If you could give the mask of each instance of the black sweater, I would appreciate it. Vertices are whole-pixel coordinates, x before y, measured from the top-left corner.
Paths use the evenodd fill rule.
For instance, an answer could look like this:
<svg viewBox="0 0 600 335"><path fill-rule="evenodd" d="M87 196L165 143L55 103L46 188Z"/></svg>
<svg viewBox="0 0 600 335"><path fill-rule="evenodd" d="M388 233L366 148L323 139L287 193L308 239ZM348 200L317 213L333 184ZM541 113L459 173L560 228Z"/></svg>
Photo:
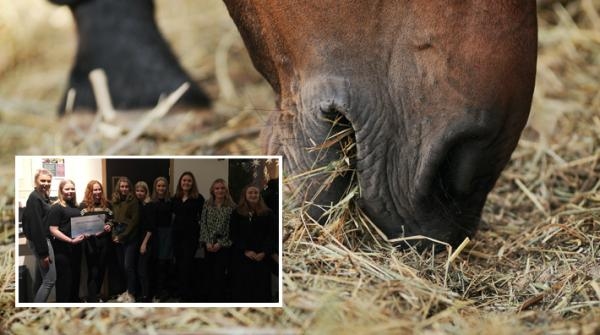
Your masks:
<svg viewBox="0 0 600 335"><path fill-rule="evenodd" d="M22 222L23 226L23 231L27 239L33 243L38 257L43 258L48 257L48 249L46 239L49 235L49 230L45 219L50 209L49 199L35 190L29 195L23 214Z"/></svg>
<svg viewBox="0 0 600 335"><path fill-rule="evenodd" d="M175 216L173 224L173 231L181 234L189 235L190 238L198 239L200 227L199 224L200 217L204 203L204 199L202 195L199 195L198 198L187 198L185 202L175 196L172 200L173 212Z"/></svg>
<svg viewBox="0 0 600 335"><path fill-rule="evenodd" d="M156 199L151 204L152 214L155 218L155 224L156 228L160 228L171 227L172 221L172 203L170 199L168 201L164 199Z"/></svg>
<svg viewBox="0 0 600 335"><path fill-rule="evenodd" d="M81 216L81 212L78 207L72 204L68 203L66 207L64 207L58 203L54 203L51 207L46 219L48 226L57 226L60 231L67 236L71 238L71 218Z"/></svg>
<svg viewBox="0 0 600 335"><path fill-rule="evenodd" d="M147 203L139 202L140 213L140 217L139 230L142 233L139 236L140 241L143 241L147 232L154 234L156 227L156 217L154 214L155 210L154 209L154 204L151 202Z"/></svg>
<svg viewBox="0 0 600 335"><path fill-rule="evenodd" d="M233 245L234 251L243 253L247 250L251 250L257 253L263 252L268 255L271 255L274 237L273 232L274 221L272 212L265 213L264 215L255 215L252 217L241 215L235 210L231 214L230 229L230 235Z"/></svg>

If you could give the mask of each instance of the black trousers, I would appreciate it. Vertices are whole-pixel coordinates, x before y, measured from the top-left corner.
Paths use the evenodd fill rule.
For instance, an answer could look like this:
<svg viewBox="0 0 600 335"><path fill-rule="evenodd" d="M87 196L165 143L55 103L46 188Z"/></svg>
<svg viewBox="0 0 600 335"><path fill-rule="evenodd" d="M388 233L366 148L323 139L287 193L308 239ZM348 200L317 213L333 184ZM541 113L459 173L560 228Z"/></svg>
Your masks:
<svg viewBox="0 0 600 335"><path fill-rule="evenodd" d="M103 283L106 271L108 252L108 248L111 247L110 234L104 234L98 237L93 236L85 240L82 247L86 258L88 276L87 279L87 302L97 302L99 293Z"/></svg>
<svg viewBox="0 0 600 335"><path fill-rule="evenodd" d="M232 260L232 302L271 302L271 273L267 257L261 261L257 262L246 257L241 250L233 253Z"/></svg>
<svg viewBox="0 0 600 335"><path fill-rule="evenodd" d="M126 286L128 293L135 297L137 290L137 277L136 275L137 259L139 252L139 247L136 240L134 239L121 243L116 243L115 245L117 256L118 263L121 270L125 275L126 281Z"/></svg>
<svg viewBox="0 0 600 335"><path fill-rule="evenodd" d="M54 250L57 276L56 285L56 302L79 302L80 275L81 269L81 258L82 252L80 243L79 245L73 245L53 238L52 245Z"/></svg>
<svg viewBox="0 0 600 335"><path fill-rule="evenodd" d="M146 251L144 254L139 253L141 243L142 242L138 243L137 252L139 254L138 258L137 267L137 271L140 288L139 296L143 298L149 299L151 296L151 289L152 285L151 276L153 261L154 257L153 250L154 249L152 239L150 239L147 244Z"/></svg>
<svg viewBox="0 0 600 335"><path fill-rule="evenodd" d="M108 276L107 275L108 285L108 293L109 297L114 296L123 292L126 290L126 286L125 273L121 268L119 264L119 260L117 254L117 245L111 240L107 247L107 257L106 261Z"/></svg>
<svg viewBox="0 0 600 335"><path fill-rule="evenodd" d="M194 291L194 255L198 246L197 236L194 234L187 234L183 231L173 231L173 247L176 267L177 287L178 294L181 300L185 302L191 302L195 300L197 295Z"/></svg>
<svg viewBox="0 0 600 335"><path fill-rule="evenodd" d="M172 278L173 278L172 274L174 273L173 269L173 265L171 260L164 260L158 259L156 263L156 267L152 273L154 277L153 281L155 284L155 294L162 298L166 298L172 294L173 283Z"/></svg>
<svg viewBox="0 0 600 335"><path fill-rule="evenodd" d="M229 248L222 248L217 252L205 252L205 276L204 274L205 282L206 302L226 302L230 301L230 285L228 276L230 256Z"/></svg>

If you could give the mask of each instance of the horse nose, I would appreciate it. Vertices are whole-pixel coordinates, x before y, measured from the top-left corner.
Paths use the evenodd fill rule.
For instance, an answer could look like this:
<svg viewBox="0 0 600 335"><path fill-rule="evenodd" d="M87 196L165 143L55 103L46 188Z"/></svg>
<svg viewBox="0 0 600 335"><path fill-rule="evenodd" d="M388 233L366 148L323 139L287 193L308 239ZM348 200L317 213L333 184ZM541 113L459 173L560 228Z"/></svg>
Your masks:
<svg viewBox="0 0 600 335"><path fill-rule="evenodd" d="M449 150L445 152L438 172L439 184L442 190L448 193L446 194L454 199L464 199L469 197L479 191L489 191L493 186L493 172L495 164L494 159L486 150L485 141L478 139L461 139L453 145Z"/></svg>
<svg viewBox="0 0 600 335"><path fill-rule="evenodd" d="M427 149L420 164L421 169L416 182L417 184L418 195L421 200L429 201L431 195L437 194L442 199L463 202L483 197L491 190L501 170L507 162L510 155L506 155L504 148L512 144L505 141L498 120L490 113L482 111L477 118L466 117L457 122L450 123L445 130L430 138L426 145Z"/></svg>

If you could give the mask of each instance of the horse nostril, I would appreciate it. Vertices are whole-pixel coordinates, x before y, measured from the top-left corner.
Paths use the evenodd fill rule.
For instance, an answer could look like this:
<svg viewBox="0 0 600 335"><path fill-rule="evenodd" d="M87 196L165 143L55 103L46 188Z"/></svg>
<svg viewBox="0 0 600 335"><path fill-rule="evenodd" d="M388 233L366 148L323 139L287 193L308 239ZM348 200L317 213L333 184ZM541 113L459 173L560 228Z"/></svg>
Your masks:
<svg viewBox="0 0 600 335"><path fill-rule="evenodd" d="M345 105L339 103L332 99L332 100L323 101L319 103L319 109L322 114L328 119L333 119L339 115L344 114L348 111Z"/></svg>
<svg viewBox="0 0 600 335"><path fill-rule="evenodd" d="M485 152L477 142L461 143L455 146L448 152L439 172L441 187L451 197L457 199L464 199L469 197L479 191L488 191L492 188L493 180L490 169L493 164L488 158Z"/></svg>

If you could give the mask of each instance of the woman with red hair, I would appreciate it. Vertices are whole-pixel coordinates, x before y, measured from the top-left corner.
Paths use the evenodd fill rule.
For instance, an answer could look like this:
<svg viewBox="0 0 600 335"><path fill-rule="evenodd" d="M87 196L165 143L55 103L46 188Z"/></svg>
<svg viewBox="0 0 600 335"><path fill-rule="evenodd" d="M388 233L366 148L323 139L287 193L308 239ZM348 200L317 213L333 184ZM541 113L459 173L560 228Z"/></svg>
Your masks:
<svg viewBox="0 0 600 335"><path fill-rule="evenodd" d="M88 273L87 280L87 302L99 302L98 296L105 276L109 248L112 247L110 235L112 228L112 219L113 215L110 204L104 193L104 189L100 181L92 180L87 184L84 196L84 200L80 203L79 208L81 211L81 215L104 215L105 224L102 232L89 236L84 243L84 252L86 259Z"/></svg>

